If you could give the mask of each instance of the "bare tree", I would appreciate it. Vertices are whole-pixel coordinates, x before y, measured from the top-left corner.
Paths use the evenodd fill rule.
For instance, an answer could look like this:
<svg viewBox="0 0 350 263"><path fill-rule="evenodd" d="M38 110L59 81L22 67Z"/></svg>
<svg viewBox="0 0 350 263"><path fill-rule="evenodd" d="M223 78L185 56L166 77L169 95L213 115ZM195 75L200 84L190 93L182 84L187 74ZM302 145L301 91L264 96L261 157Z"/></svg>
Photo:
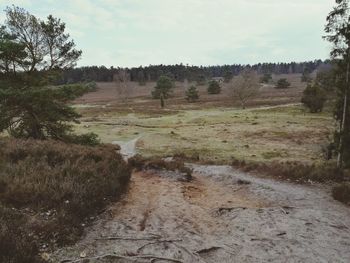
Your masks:
<svg viewBox="0 0 350 263"><path fill-rule="evenodd" d="M245 109L245 108L247 101L256 96L259 91L260 86L257 72L248 69L244 69L241 73L240 75L235 78L234 79L232 83L232 88L233 98L239 100L243 109Z"/></svg>
<svg viewBox="0 0 350 263"><path fill-rule="evenodd" d="M117 86L117 90L119 98L125 103L128 103L128 99L129 99L132 93L132 90L133 88L130 82L130 75L126 70L122 69L121 69L117 72L119 73L114 74L113 79Z"/></svg>

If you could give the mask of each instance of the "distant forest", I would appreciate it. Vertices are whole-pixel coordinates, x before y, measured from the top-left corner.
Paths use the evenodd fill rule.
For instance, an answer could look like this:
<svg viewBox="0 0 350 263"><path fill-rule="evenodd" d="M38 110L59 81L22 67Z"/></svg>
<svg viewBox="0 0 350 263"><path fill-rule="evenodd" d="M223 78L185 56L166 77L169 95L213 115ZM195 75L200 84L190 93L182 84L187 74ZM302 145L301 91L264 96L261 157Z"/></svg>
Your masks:
<svg viewBox="0 0 350 263"><path fill-rule="evenodd" d="M110 82L114 80L116 75L123 69L127 72L130 81L136 81L140 83L144 83L150 81L155 81L162 75L166 75L177 81L183 81L186 79L190 81L194 81L219 77L229 78L238 74L245 68L250 68L257 71L260 74L280 74L303 73L311 73L315 70L321 67L328 67L330 62L329 61L315 60L316 61L302 62L298 63L294 62L288 63L261 63L253 65L240 65L240 64L216 66L192 66L180 64L174 65L150 65L145 67L123 68L116 68L112 67L108 68L104 66L88 66L65 70L60 81L60 84L83 82L93 81L100 82Z"/></svg>

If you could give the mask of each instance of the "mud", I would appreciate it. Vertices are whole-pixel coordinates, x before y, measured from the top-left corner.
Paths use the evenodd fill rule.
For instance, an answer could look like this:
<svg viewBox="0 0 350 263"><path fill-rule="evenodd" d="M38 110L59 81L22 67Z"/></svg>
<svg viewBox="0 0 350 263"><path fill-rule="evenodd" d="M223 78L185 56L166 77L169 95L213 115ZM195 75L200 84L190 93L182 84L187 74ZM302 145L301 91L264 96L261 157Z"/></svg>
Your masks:
<svg viewBox="0 0 350 263"><path fill-rule="evenodd" d="M192 164L194 180L188 183L176 180L166 172L147 171L133 174L129 191L122 201L114 205L92 226L88 229L83 239L74 246L61 249L51 257L54 262L208 262L350 262L350 208L332 200L327 187L313 186L303 186L263 179L237 171L228 166L205 166Z"/></svg>

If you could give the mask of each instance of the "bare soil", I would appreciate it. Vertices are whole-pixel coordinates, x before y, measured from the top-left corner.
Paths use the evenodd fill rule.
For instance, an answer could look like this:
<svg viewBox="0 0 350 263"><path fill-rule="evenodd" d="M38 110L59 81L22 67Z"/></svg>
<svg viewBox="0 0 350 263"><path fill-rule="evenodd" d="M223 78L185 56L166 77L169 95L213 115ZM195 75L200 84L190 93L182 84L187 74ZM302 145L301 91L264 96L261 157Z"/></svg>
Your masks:
<svg viewBox="0 0 350 263"><path fill-rule="evenodd" d="M178 179L182 176L173 172L159 171L146 171L133 173L129 191L122 201L109 208L94 225L88 229L84 238L74 246L62 249L50 257L56 262L208 262L350 262L350 211L348 207L332 199L327 186L302 186L261 178L235 170L229 166L212 166L188 164L193 169L194 181L186 183Z"/></svg>

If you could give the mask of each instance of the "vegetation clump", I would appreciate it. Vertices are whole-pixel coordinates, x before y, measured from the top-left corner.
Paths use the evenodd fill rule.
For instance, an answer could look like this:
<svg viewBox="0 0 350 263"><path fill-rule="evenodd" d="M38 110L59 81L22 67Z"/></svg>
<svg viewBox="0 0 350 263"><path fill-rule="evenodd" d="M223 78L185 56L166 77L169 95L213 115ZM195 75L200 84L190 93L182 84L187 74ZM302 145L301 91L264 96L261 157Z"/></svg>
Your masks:
<svg viewBox="0 0 350 263"><path fill-rule="evenodd" d="M213 80L209 82L209 85L207 89L208 94L220 94L221 92L221 87L219 83L217 81Z"/></svg>
<svg viewBox="0 0 350 263"><path fill-rule="evenodd" d="M341 169L337 168L336 164L332 163L322 164L308 164L297 162L281 162L275 161L268 163L249 163L235 159L232 163L233 166L240 168L247 172L250 171L256 171L276 178L285 179L296 182L301 183L318 182L322 183L327 182L342 182L346 177L344 173Z"/></svg>
<svg viewBox="0 0 350 263"><path fill-rule="evenodd" d="M272 74L268 73L264 73L262 77L260 78L260 82L263 83L267 84L271 82L272 80Z"/></svg>
<svg viewBox="0 0 350 263"><path fill-rule="evenodd" d="M337 0L336 5L327 17L327 23L325 27L326 36L325 37L333 46L331 52L331 58L336 66L335 71L335 76L329 79L334 81L334 87L336 87L336 105L334 115L339 127L335 133L334 139L338 154L337 161L338 168L350 168L350 111L350 90L349 86L350 82L349 76L350 72L350 62L349 58L350 50L349 19L349 0Z"/></svg>
<svg viewBox="0 0 350 263"><path fill-rule="evenodd" d="M303 73L302 72L301 80L302 82L311 83L312 81L312 79L311 74L309 69L305 69Z"/></svg>
<svg viewBox="0 0 350 263"><path fill-rule="evenodd" d="M66 144L49 140L45 141L32 140L2 139L0 143L1 150L0 157L0 206L2 210L0 216L0 236L8 236L5 242L0 241L0 251L6 251L12 260L4 262L33 262L23 260L27 257L34 257L39 252L35 249L40 242L52 242L52 246L70 243L76 240L82 232L82 224L86 219L99 213L110 201L115 200L126 190L130 177L130 169L120 155L116 154L114 147L110 145L104 145L93 147ZM23 261L15 260L14 255L22 255L23 252L27 254L22 256ZM25 224L20 224L22 219L31 223ZM16 224L22 225L16 233ZM29 234L31 242L25 242Z"/></svg>
<svg viewBox="0 0 350 263"><path fill-rule="evenodd" d="M174 83L172 79L166 76L162 76L158 79L157 83L152 92L152 97L155 99L160 99L162 109L165 105L165 100L169 98L172 92L174 87Z"/></svg>
<svg viewBox="0 0 350 263"><path fill-rule="evenodd" d="M186 92L186 100L189 102L195 102L199 100L199 94L197 88L195 86L191 86L191 88L190 86Z"/></svg>
<svg viewBox="0 0 350 263"><path fill-rule="evenodd" d="M332 195L334 199L344 203L346 204L350 204L350 183L348 182L346 183L340 184L333 187L332 191Z"/></svg>
<svg viewBox="0 0 350 263"><path fill-rule="evenodd" d="M247 102L258 94L260 86L258 76L256 72L252 70L248 69L246 69L242 71L240 75L236 77L234 81L232 86L233 98L239 100L239 101L241 105L242 109L245 109Z"/></svg>
<svg viewBox="0 0 350 263"><path fill-rule="evenodd" d="M52 139L70 142L78 141L83 142L88 141L89 144L98 144L96 136L89 134L80 140L78 135L73 135L73 129L72 122L79 122L80 115L76 113L74 109L66 104L85 93L96 89L95 85L91 83L87 85L80 84L68 85L56 85L61 73L75 66L82 53L75 48L75 43L65 31L65 23L50 15L45 21L38 18L21 8L14 6L6 8L6 21L0 28L0 132L6 131L11 135L18 138Z"/></svg>
<svg viewBox="0 0 350 263"><path fill-rule="evenodd" d="M137 170L150 169L154 169L159 170L163 169L173 171L177 171L181 173L185 174L186 178L188 181L192 180L192 171L190 168L186 167L183 161L177 160L166 161L166 160L159 158L145 158L139 155L136 155L128 160L130 166L137 169Z"/></svg>
<svg viewBox="0 0 350 263"><path fill-rule="evenodd" d="M312 113L314 113L321 112L327 99L326 94L323 89L320 88L317 83L313 84L308 84L308 85L304 91L303 94L301 101L310 111Z"/></svg>
<svg viewBox="0 0 350 263"><path fill-rule="evenodd" d="M278 80L276 85L275 88L278 89L286 89L290 87L292 85L286 80L288 79L282 78Z"/></svg>

